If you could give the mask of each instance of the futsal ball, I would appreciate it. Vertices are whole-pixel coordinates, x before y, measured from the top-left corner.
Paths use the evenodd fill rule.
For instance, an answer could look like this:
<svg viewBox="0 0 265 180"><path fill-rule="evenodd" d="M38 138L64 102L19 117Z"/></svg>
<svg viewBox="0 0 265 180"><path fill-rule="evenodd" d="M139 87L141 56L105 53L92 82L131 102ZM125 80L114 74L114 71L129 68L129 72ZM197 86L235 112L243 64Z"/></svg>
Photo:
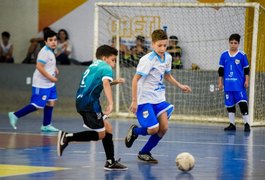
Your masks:
<svg viewBox="0 0 265 180"><path fill-rule="evenodd" d="M195 158L190 153L186 152L181 152L183 153L178 154L176 158L176 166L177 166L179 170L186 172L191 170L191 168L192 170L195 164Z"/></svg>

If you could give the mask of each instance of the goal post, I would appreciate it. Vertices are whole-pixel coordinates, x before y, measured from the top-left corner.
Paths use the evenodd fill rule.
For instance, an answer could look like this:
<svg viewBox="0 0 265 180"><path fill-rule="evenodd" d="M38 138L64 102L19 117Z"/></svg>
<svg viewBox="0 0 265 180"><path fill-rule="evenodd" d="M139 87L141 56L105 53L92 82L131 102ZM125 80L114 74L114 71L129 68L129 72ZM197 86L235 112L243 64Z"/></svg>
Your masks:
<svg viewBox="0 0 265 180"><path fill-rule="evenodd" d="M166 26L168 35L176 35L179 39L179 44L183 50L183 55L184 69L172 69L172 75L182 83L192 86L193 92L189 94L184 94L176 88L166 84L167 91L167 101L174 104L175 108L172 118L176 119L198 121L223 122L227 122L227 113L224 106L223 97L223 92L218 91L217 84L217 80L218 76L217 72L219 60L221 53L228 48L228 37L233 33L239 33L242 37L240 45L240 49L245 51L246 48L251 49L251 56L247 54L251 65L249 95L249 112L252 125L265 125L265 112L261 112L260 107L265 105L262 101L257 100L265 98L260 91L265 89L262 83L265 72L265 70L256 71L257 66L265 66L264 58L259 57L262 47L258 46L260 43L258 38L261 21L259 17L265 14L264 9L257 3L186 3L164 2L97 2L95 5L94 40L94 52L99 45L106 44L111 44L111 37L116 36L116 48L120 50L120 43L124 44L130 49L135 43L135 36L140 35L145 36L145 45L151 49L151 40L150 36L153 30ZM131 81L135 71L135 67L122 66L119 59L115 73L116 77L126 77L126 83L120 86L115 87L115 114L119 116L133 116L128 109L130 105L131 97ZM250 26L246 27L246 23L247 19L246 14L247 9L253 10L253 20ZM242 122L240 111L237 109L237 121ZM192 70L191 65L195 64L201 69L197 70ZM245 37L251 37L251 41L244 42Z"/></svg>

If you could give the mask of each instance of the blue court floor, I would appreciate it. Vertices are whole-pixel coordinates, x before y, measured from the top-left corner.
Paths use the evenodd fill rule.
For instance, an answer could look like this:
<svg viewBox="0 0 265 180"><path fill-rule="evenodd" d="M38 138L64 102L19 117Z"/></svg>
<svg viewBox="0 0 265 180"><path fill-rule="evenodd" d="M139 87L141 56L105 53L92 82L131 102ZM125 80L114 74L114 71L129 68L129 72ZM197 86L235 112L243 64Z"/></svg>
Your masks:
<svg viewBox="0 0 265 180"><path fill-rule="evenodd" d="M242 124L237 125L237 131L233 133L224 132L223 129L227 124L195 124L179 122L170 122L170 127L168 132L158 145L152 152L153 156L160 161L158 164L149 164L142 162L137 159L138 152L147 140L147 137L139 137L130 149L126 148L124 144L124 138L131 123L137 123L135 119L111 120L113 126L114 134L115 158L121 158L122 163L128 166L128 171L105 171L103 167L105 163L105 155L101 141L96 142L82 143L72 143L66 148L62 157L57 157L56 149L57 133L41 133L40 129L42 116L41 113L34 113L19 120L16 131L11 128L8 122L7 113L0 112L0 179L17 180L51 180L55 179L66 180L74 179L87 180L172 180L265 180L265 127L253 127L251 133L244 133ZM73 132L83 130L81 117L78 114L69 116L55 116L53 123L56 127L69 132ZM189 152L195 157L196 161L195 167L189 173L184 173L177 169L175 162L175 157L182 152Z"/></svg>

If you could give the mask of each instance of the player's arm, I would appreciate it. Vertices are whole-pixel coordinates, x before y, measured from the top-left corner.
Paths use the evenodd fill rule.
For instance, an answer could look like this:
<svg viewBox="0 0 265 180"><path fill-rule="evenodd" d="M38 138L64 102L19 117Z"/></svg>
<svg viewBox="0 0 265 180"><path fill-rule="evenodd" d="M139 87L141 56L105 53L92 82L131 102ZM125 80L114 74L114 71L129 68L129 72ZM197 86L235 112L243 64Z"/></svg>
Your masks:
<svg viewBox="0 0 265 180"><path fill-rule="evenodd" d="M113 85L121 84L119 83L124 83L125 81L125 79L123 78L119 78L115 80L114 80L110 83L111 87Z"/></svg>
<svg viewBox="0 0 265 180"><path fill-rule="evenodd" d="M107 115L109 115L113 110L113 102L112 91L111 86L109 80L110 79L103 79L103 87L105 95L107 99L108 104L104 112L103 113Z"/></svg>
<svg viewBox="0 0 265 180"><path fill-rule="evenodd" d="M164 77L166 81L167 81L171 84L181 89L183 92L188 93L192 91L190 87L188 85L184 85L179 82L170 74L165 74Z"/></svg>
<svg viewBox="0 0 265 180"><path fill-rule="evenodd" d="M247 88L249 87L249 73L250 71L249 66L244 68L244 72L245 78L244 87Z"/></svg>
<svg viewBox="0 0 265 180"><path fill-rule="evenodd" d="M135 74L132 80L132 102L130 108L131 112L136 113L137 111L137 92L138 86L137 88L138 81L142 76L138 74Z"/></svg>
<svg viewBox="0 0 265 180"><path fill-rule="evenodd" d="M56 82L59 80L57 78L51 75L46 71L44 67L46 65L41 62L37 62L36 67L37 69L41 74L52 82Z"/></svg>
<svg viewBox="0 0 265 180"><path fill-rule="evenodd" d="M219 77L218 78L218 86L219 90L223 90L223 80L224 72L224 68L220 66L218 70Z"/></svg>

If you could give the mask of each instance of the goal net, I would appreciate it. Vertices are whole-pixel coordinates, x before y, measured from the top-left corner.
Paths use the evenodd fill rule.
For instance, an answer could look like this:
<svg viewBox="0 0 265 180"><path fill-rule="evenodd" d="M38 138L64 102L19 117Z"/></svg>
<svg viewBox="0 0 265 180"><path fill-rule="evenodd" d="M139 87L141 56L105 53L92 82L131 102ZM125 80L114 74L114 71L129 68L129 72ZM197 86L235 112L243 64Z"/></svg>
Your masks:
<svg viewBox="0 0 265 180"><path fill-rule="evenodd" d="M229 48L228 43L228 39L231 34L236 33L241 35L240 49L246 52L251 66L250 87L248 90L249 98L249 107L250 117L253 125L258 125L265 124L265 110L264 112L265 98L264 91L265 71L264 52L265 36L260 32L264 32L264 18L265 14L264 9L257 3L166 3L128 2L110 3L98 2L95 7L94 40L94 51L99 45L106 44L111 44L114 37L117 49L121 50L121 44L126 45L129 50L135 45L135 40L138 35L145 37L145 46L152 50L150 37L153 30L158 29L164 29L169 36L173 35L178 37L178 44L182 49L182 57L183 67L180 69L172 69L172 75L181 83L189 85L192 89L192 93L187 94L183 93L178 89L166 83L166 89L167 101L175 105L175 110L172 118L176 119L198 121L227 122L227 113L224 104L223 92L219 91L217 87L218 75L217 71L221 53ZM134 116L129 112L129 108L131 101L131 80L135 73L135 66L131 63L132 59L130 55L126 60L121 58L122 54L120 53L120 60L115 71L117 76L126 78L126 83L122 85L118 86L114 89L115 97L116 111L117 115ZM242 122L240 111L237 107L237 121Z"/></svg>

